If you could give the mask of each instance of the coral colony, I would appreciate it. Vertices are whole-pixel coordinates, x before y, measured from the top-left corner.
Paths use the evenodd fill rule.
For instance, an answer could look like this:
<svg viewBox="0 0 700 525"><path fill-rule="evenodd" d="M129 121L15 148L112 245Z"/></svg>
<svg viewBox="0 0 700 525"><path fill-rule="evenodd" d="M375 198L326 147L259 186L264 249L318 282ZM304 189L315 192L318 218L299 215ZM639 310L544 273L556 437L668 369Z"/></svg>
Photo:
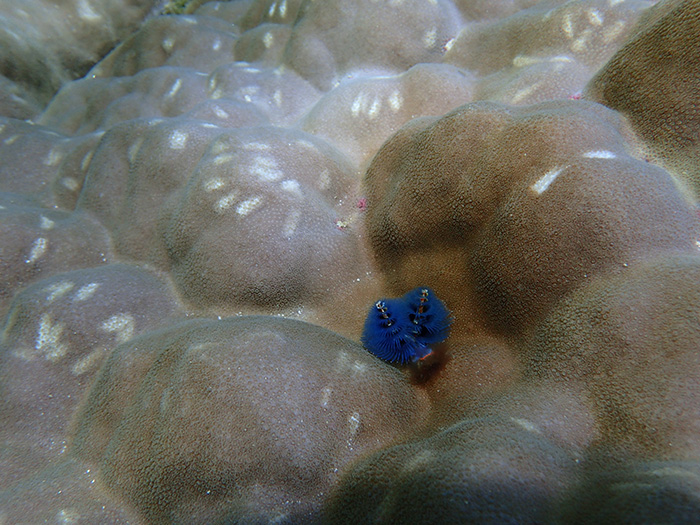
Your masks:
<svg viewBox="0 0 700 525"><path fill-rule="evenodd" d="M700 3L696 0L146 0L142 1L84 0L4 0L0 20L0 313L4 320L0 348L0 522L101 524L342 523L696 523L700 514L700 121Z"/></svg>

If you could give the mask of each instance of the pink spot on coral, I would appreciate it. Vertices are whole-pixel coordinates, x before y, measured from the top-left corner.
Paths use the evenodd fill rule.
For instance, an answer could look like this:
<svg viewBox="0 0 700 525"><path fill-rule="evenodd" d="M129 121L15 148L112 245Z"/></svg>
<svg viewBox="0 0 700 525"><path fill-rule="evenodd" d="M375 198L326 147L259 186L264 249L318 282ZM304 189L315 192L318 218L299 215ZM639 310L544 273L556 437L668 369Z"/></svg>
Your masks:
<svg viewBox="0 0 700 525"><path fill-rule="evenodd" d="M364 197L363 197L359 199L357 203L357 208L361 211L365 211L367 208L367 199Z"/></svg>
<svg viewBox="0 0 700 525"><path fill-rule="evenodd" d="M569 95L568 99L571 100L580 100L582 97L582 93L580 92L579 92Z"/></svg>

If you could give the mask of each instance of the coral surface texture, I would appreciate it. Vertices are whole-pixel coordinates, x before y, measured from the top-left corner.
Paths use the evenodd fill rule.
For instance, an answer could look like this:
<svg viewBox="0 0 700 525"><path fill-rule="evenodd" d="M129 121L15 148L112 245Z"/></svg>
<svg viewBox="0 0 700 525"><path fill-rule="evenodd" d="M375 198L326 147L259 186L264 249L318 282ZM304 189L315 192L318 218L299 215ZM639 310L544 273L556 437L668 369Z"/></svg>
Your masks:
<svg viewBox="0 0 700 525"><path fill-rule="evenodd" d="M61 0L0 0L0 525L29 524L555 524L700 523L700 0Z"/></svg>

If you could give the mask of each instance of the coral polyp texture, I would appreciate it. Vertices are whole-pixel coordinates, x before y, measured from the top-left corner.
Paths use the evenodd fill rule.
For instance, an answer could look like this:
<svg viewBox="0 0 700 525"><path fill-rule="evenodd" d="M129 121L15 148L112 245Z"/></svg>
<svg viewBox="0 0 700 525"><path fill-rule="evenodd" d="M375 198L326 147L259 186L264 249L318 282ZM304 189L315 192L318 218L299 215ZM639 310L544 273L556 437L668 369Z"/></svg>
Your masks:
<svg viewBox="0 0 700 525"><path fill-rule="evenodd" d="M81 0L56 3L6 2L0 27L0 313L4 318L0 350L0 523L695 523L700 512L700 118L700 4L695 0L261 0L150 2Z"/></svg>

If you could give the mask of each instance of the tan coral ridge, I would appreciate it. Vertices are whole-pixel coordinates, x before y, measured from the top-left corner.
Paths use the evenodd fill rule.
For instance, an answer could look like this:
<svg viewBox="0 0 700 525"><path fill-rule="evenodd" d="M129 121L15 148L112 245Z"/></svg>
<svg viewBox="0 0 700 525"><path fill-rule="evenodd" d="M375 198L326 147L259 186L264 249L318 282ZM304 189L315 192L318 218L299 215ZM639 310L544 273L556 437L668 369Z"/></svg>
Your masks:
<svg viewBox="0 0 700 525"><path fill-rule="evenodd" d="M378 523L475 522L555 523L692 521L700 509L697 351L700 305L695 151L697 86L686 81L697 62L697 2L632 0L477 2L247 0L205 3L190 15L156 17L127 39L82 80L66 85L35 124L5 118L0 123L3 312L7 312L0 352L0 521L105 523L282 522ZM456 315L452 335L422 367L401 369L379 361L358 344L363 317L372 301L422 284L433 287ZM683 86L683 104L665 94L665 82L644 83L645 70L660 62L657 48L675 50L665 72L667 84ZM616 107L628 87L635 92L633 107Z"/></svg>

